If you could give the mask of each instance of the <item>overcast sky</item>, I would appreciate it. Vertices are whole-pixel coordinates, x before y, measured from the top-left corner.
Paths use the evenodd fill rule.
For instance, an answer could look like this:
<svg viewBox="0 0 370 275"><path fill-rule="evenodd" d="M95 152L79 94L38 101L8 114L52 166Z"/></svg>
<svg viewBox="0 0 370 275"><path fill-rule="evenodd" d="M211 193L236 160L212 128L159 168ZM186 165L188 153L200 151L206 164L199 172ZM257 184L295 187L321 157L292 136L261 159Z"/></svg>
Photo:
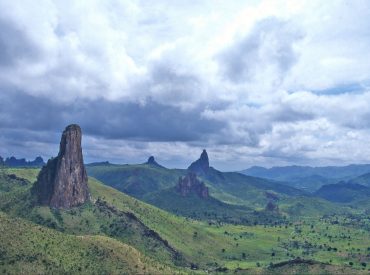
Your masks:
<svg viewBox="0 0 370 275"><path fill-rule="evenodd" d="M303 1L290 0L235 1L208 0L200 1L174 0L82 1L32 1L0 0L0 155L33 158L38 155L48 158L57 154L61 132L69 123L78 123L82 126L84 155L87 162L108 160L117 163L141 163L153 154L159 162L170 167L186 167L201 154L201 149L207 148L212 166L222 170L238 170L255 165L269 166L280 165L344 165L350 163L370 163L370 0Z"/></svg>

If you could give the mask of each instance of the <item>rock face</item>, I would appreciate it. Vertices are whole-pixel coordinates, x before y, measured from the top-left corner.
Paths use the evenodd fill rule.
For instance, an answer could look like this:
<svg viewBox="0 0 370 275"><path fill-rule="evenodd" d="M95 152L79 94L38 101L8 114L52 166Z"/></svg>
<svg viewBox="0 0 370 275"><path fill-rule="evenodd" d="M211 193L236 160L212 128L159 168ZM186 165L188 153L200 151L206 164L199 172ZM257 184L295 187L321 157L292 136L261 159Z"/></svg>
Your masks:
<svg viewBox="0 0 370 275"><path fill-rule="evenodd" d="M205 199L209 197L208 187L205 186L204 182L199 181L195 173L190 172L184 177L180 177L176 189L182 196L187 196L191 193L194 193L201 198Z"/></svg>
<svg viewBox="0 0 370 275"><path fill-rule="evenodd" d="M197 174L203 175L208 173L209 167L210 169L208 155L205 149L204 149L199 159L192 163L188 168L188 170L193 172Z"/></svg>
<svg viewBox="0 0 370 275"><path fill-rule="evenodd" d="M83 160L81 144L81 128L77 125L73 124L68 126L63 132L60 144L60 150L57 157L49 160L47 164L42 169L34 186L33 191L37 194L39 203L45 205L56 208L69 208L80 205L88 201L89 197L88 184L87 186L88 179Z"/></svg>
<svg viewBox="0 0 370 275"><path fill-rule="evenodd" d="M145 164L151 165L163 168L163 166L162 166L156 162L155 158L153 157L155 156L150 156Z"/></svg>

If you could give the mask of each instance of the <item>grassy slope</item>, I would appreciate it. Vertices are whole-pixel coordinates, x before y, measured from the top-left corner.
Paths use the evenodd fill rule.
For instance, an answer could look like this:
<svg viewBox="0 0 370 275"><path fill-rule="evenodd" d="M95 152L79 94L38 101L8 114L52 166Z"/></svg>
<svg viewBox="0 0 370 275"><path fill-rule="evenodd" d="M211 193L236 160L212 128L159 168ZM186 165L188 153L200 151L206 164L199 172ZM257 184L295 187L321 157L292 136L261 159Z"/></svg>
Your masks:
<svg viewBox="0 0 370 275"><path fill-rule="evenodd" d="M175 261L179 261L177 254L172 248L168 247L166 243L154 234L134 216L127 213L118 211L103 202L87 203L80 207L69 210L54 210L44 206L37 206L33 204L33 200L29 191L35 179L36 171L12 170L4 169L0 171L0 190L4 190L5 187L9 187L6 192L0 192L0 210L4 211L13 216L19 216L37 223L69 234L96 235L106 235L128 244L133 245L144 255L152 256L161 261L171 264ZM17 173L18 178L9 182L9 178L8 173ZM27 172L29 181L25 182L19 177Z"/></svg>
<svg viewBox="0 0 370 275"><path fill-rule="evenodd" d="M94 177L108 185L137 198L142 198L145 194L170 187L176 184L179 177L183 175L186 171L177 169L168 169L148 164L130 165L119 165L105 164L103 165L87 166L87 171L90 176Z"/></svg>
<svg viewBox="0 0 370 275"><path fill-rule="evenodd" d="M331 262L335 265L348 265L349 260L353 262L355 268L361 269L360 262L369 262L367 249L370 245L369 231L364 230L360 227L346 226L339 224L334 224L330 221L314 219L284 226L257 226L209 225L204 223L186 219L171 214L142 202L101 184L94 179L90 179L89 184L93 199L101 198L121 211L133 213L148 227L154 230L164 239L168 241L169 245L180 251L188 262L192 262L203 268L213 270L217 267L224 266L230 269L240 268L249 269L253 274L256 270L257 261L264 268L268 266L270 262L276 263L298 257L311 258L323 262ZM78 217L78 223L85 220ZM65 223L69 223L66 218L62 218ZM351 239L346 238L349 234ZM93 227L94 223L88 226ZM57 219L55 215L51 216Z"/></svg>
<svg viewBox="0 0 370 275"><path fill-rule="evenodd" d="M96 274L112 274L127 273L134 274L173 273L174 271L163 265L155 262L143 256L139 251L132 247L107 237L101 236L84 236L68 235L54 230L39 226L19 218L12 218L1 212L0 213L0 272L4 273L19 274L73 273Z"/></svg>
<svg viewBox="0 0 370 275"><path fill-rule="evenodd" d="M231 225L215 226L210 226L204 223L183 219L141 202L115 190L91 181L91 189L94 196L102 196L118 208L133 212L137 215L150 227L159 232L162 237L168 240L172 246L184 253L185 257L190 261L201 264L201 266L212 268L216 267L215 262L219 265L234 269L238 267L245 268L255 268L258 261L262 266L266 266L271 262L278 262L297 257L304 257L311 258L324 262L332 262L338 265L342 265L351 261L355 262L355 267L361 268L360 263L367 254L367 247L370 247L370 241L369 232L356 228L349 228L339 225L334 225L328 221L308 222L302 222L298 224L289 224L285 226L235 226ZM347 239L338 237L346 233L351 236L350 246ZM328 246L334 246L334 242L337 250L328 250ZM355 249L358 253L351 253ZM274 251L275 256L271 256Z"/></svg>

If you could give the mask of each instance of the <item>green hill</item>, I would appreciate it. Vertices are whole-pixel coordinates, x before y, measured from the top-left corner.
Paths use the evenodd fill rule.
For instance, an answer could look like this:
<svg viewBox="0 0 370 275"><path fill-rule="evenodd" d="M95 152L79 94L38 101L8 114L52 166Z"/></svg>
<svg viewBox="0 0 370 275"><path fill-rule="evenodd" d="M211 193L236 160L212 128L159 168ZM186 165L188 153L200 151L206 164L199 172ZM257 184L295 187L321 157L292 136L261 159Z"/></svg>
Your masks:
<svg viewBox="0 0 370 275"><path fill-rule="evenodd" d="M256 212L254 209L241 205L237 205L227 204L210 196L206 199L200 198L195 194L190 194L185 197L180 194L172 187L155 193L151 193L144 197L144 200L149 203L174 214L194 219L206 221L212 223L216 223L223 222L235 224L262 224L278 221L282 218L274 213L262 210Z"/></svg>
<svg viewBox="0 0 370 275"><path fill-rule="evenodd" d="M178 178L186 173L186 171L178 169L169 169L156 165L149 164L127 165L117 165L106 163L101 163L99 164L91 164L86 166L88 175L93 177L110 186L120 191L135 197L137 198L141 198L148 193L154 192L163 189L174 186L177 182Z"/></svg>
<svg viewBox="0 0 370 275"><path fill-rule="evenodd" d="M351 203L356 201L365 200L370 198L370 188L360 184L349 182L339 182L341 183L326 185L322 186L319 190L315 192L315 195L330 201L342 203Z"/></svg>
<svg viewBox="0 0 370 275"><path fill-rule="evenodd" d="M117 274L121 273L132 274L159 274L176 273L176 270L169 268L142 255L138 250L131 246L125 244L114 239L103 236L96 236L86 235L82 236L65 234L48 228L37 225L23 219L15 218L10 217L0 211L0 271L4 274L74 274L78 273L89 274Z"/></svg>
<svg viewBox="0 0 370 275"><path fill-rule="evenodd" d="M354 178L348 181L351 183L364 185L365 186L370 187L370 173L365 173L367 174L364 174L358 177Z"/></svg>
<svg viewBox="0 0 370 275"><path fill-rule="evenodd" d="M158 270L177 270L188 273L191 267L199 269L201 273L222 271L247 270L252 274L259 272L267 272L270 263L275 264L293 259L299 256L338 266L347 266L350 261L356 270L363 269L362 263L368 263L369 238L363 223L358 223L353 220L344 219L334 222L330 219L303 219L293 222L287 220L280 224L260 225L254 226L223 224L211 224L186 218L179 217L133 198L90 178L89 185L92 201L80 207L58 211L45 207L40 207L33 204L29 192L38 170L24 169L2 169L0 209L4 212L0 226L9 233L4 235L6 246L1 246L0 270L16 274L22 267L41 272L48 270L57 272L62 269L72 272L81 267L78 263L80 258L87 273L119 273L121 265L126 262L123 273L134 273L138 270ZM99 257L105 257L100 269L94 270L94 263L101 261ZM70 248L79 252L80 256L73 254L70 258L67 254ZM36 242L39 238L44 240L39 247ZM142 264L133 259L137 254ZM20 228L13 235L11 228ZM24 256L32 261L23 263ZM61 260L54 265L53 259ZM19 247L24 242L26 247ZM47 242L50 249L45 248ZM132 251L132 255L124 251ZM39 258L33 262L34 256ZM32 232L39 231L41 235ZM5 228L6 222L10 225ZM9 182L10 177L14 182Z"/></svg>

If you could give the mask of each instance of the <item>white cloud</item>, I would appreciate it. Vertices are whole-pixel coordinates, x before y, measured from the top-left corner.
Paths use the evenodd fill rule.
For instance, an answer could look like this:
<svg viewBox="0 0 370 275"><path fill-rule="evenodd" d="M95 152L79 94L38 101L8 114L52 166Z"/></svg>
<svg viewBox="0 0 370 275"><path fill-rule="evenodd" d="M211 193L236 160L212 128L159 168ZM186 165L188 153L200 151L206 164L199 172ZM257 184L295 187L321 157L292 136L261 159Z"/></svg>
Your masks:
<svg viewBox="0 0 370 275"><path fill-rule="evenodd" d="M137 147L131 155L152 152L158 153L170 162L189 151L193 152L209 146L217 164L228 169L235 166L229 162L234 159L240 166L258 164L283 164L294 162L318 164L331 162L370 161L367 148L370 94L369 90L370 52L370 6L367 0L343 1L304 1L286 0L238 1L204 0L191 4L187 1L53 1L44 0L36 2L0 0L0 85L4 94L16 91L39 97L47 97L56 102L73 103L78 99L95 100L100 98L113 102L135 102L144 106L150 102L177 108L182 112L198 112L207 119L224 123L227 127L203 135L197 142L151 143ZM113 145L107 151L92 141L87 150L94 160L102 151L114 154ZM115 122L125 118L114 117Z"/></svg>

